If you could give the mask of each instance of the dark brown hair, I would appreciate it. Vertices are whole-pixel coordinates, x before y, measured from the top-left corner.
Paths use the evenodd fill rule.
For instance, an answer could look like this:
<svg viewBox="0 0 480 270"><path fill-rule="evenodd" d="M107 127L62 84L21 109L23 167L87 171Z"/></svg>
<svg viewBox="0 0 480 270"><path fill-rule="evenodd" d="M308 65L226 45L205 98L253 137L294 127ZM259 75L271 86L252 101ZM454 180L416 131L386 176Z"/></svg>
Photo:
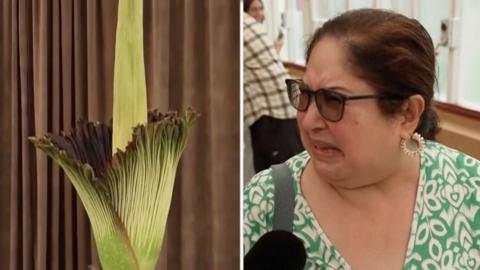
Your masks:
<svg viewBox="0 0 480 270"><path fill-rule="evenodd" d="M248 12L250 6L254 0L244 0L244 4L243 9L244 12ZM263 2L260 0L260 2L262 5L263 7Z"/></svg>
<svg viewBox="0 0 480 270"><path fill-rule="evenodd" d="M381 95L405 98L415 94L421 95L425 101L425 110L416 129L423 137L434 140L438 129L438 117L432 106L432 102L436 78L435 71L435 56L433 42L427 31L418 21L393 12L377 9L357 9L342 14L326 22L321 28L317 29L308 44L306 55L307 63L315 46L323 37L328 36L336 38L344 43L348 53L348 58L351 63L356 74L367 82ZM380 108L385 115L393 115L401 111L402 100L391 100L381 99L379 103Z"/></svg>

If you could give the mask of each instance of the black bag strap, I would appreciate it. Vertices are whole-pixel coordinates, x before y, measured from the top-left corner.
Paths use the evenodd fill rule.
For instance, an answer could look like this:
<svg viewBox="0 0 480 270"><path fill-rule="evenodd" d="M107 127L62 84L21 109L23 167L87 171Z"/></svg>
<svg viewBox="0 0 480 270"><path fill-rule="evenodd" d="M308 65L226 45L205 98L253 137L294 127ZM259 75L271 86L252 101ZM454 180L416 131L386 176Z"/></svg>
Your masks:
<svg viewBox="0 0 480 270"><path fill-rule="evenodd" d="M294 215L295 199L293 187L294 181L293 177L287 164L283 162L282 164L272 165L272 175L274 183L274 205L273 226L273 230L283 230L291 232L293 231L293 223Z"/></svg>

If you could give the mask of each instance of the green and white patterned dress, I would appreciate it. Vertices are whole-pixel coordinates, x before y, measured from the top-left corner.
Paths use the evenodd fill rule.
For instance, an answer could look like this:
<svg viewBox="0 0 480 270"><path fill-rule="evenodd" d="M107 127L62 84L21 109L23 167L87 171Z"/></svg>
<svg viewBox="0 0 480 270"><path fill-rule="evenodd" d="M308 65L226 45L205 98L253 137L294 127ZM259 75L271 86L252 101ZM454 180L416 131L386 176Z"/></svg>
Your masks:
<svg viewBox="0 0 480 270"><path fill-rule="evenodd" d="M421 160L421 168L419 184L417 191L413 220L410 231L410 236L404 269L480 269L480 161L453 149L432 141L427 141ZM295 180L295 210L293 232L304 242L308 257L305 269L351 269L323 232L316 220L300 189L300 176L310 157L306 151L291 158L287 162ZM272 229L274 187L270 169L261 172L254 176L244 191L244 246L246 252L253 246L260 236Z"/></svg>

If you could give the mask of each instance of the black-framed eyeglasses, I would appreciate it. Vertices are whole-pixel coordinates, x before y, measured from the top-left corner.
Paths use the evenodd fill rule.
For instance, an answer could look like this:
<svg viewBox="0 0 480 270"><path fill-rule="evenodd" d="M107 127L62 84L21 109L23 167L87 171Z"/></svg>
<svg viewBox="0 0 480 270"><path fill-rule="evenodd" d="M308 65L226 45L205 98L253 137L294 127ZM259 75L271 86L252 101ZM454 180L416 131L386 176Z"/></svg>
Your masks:
<svg viewBox="0 0 480 270"><path fill-rule="evenodd" d="M292 106L299 111L303 112L307 111L312 96L314 97L315 103L318 111L322 117L331 122L338 122L343 118L344 110L346 101L350 100L373 99L404 99L401 97L390 97L379 95L366 95L348 96L332 90L330 89L319 89L315 91L308 88L308 86L300 80L292 79L287 79L286 81L289 100Z"/></svg>

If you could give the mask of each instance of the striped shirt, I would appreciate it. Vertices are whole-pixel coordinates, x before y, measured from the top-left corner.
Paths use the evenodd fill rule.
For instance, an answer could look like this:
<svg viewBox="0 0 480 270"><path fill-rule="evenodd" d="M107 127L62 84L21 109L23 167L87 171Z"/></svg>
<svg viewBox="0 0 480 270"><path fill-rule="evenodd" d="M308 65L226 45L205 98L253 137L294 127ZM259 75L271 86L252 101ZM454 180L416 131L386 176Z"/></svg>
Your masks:
<svg viewBox="0 0 480 270"><path fill-rule="evenodd" d="M244 23L243 27L244 43L243 51L244 55L244 65L243 69L244 79L244 121L249 126L251 125L263 115L273 117L279 119L288 119L295 118L296 114L295 109L289 104L285 81L288 75L286 70L282 63L279 59L272 42L268 41L267 33L261 24L257 22L254 18L244 12Z"/></svg>

